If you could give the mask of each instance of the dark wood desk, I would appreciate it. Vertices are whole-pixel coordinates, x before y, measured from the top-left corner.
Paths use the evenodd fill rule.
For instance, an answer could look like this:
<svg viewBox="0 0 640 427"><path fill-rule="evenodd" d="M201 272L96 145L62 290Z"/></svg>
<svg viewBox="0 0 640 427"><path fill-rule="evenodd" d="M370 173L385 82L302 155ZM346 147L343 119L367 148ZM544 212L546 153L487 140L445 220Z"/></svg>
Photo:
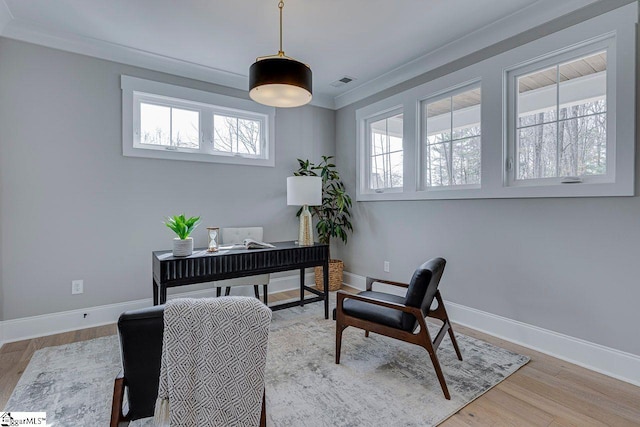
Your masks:
<svg viewBox="0 0 640 427"><path fill-rule="evenodd" d="M291 241L271 243L277 247L266 249L238 250L221 250L211 254L204 249L196 249L190 257L173 257L172 251L156 251L152 252L153 272L153 297L154 305L166 303L167 288L261 274L300 269L300 300L271 306L272 311L324 300L325 319L328 319L328 279L329 245L316 243L312 246L299 246ZM305 268L322 266L324 274L324 293L304 284ZM304 294L305 289L318 296L305 299Z"/></svg>

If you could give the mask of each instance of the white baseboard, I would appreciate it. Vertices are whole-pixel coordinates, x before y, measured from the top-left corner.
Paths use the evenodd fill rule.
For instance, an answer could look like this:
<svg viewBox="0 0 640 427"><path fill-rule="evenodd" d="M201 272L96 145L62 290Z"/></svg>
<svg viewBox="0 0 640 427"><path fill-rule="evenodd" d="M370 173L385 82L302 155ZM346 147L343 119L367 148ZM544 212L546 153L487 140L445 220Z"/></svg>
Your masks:
<svg viewBox="0 0 640 427"><path fill-rule="evenodd" d="M456 323L537 351L635 385L640 386L640 356L618 350L549 330L448 301L445 302L450 319ZM345 272L344 277L345 284L358 289L365 290L365 277Z"/></svg>
<svg viewBox="0 0 640 427"><path fill-rule="evenodd" d="M87 328L99 326L116 322L122 312L152 306L152 297L138 300L92 307L61 312L8 320L0 322L0 346L5 343ZM269 294L290 290L299 289L299 274L271 279L269 285ZM215 288L203 290L170 294L167 299L179 297L215 297ZM305 277L305 283L311 283L315 280L313 273L307 273ZM253 295L253 290L248 287L243 287L247 289L245 295Z"/></svg>

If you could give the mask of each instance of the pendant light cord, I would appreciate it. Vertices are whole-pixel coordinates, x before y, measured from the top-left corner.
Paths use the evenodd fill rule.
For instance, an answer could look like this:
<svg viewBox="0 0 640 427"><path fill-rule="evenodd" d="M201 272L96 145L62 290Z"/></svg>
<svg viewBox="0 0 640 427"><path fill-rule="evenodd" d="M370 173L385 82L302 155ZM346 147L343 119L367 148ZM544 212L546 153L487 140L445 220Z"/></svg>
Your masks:
<svg viewBox="0 0 640 427"><path fill-rule="evenodd" d="M280 46L278 54L278 56L282 57L286 55L284 55L283 46L283 23L282 25L283 20L282 16L284 4L284 0L280 0L282 1L279 1L278 6L280 14Z"/></svg>

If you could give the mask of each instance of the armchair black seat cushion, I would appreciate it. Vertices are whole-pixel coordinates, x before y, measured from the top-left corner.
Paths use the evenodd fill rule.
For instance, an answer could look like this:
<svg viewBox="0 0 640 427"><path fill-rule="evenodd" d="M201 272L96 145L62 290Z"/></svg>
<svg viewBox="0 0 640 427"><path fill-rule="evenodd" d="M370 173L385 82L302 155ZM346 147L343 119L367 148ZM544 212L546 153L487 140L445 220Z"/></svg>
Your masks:
<svg viewBox="0 0 640 427"><path fill-rule="evenodd" d="M418 345L426 349L431 359L445 397L451 399L447 387L436 353L439 344L448 332L459 360L463 360L438 288L446 263L443 258L434 258L424 263L416 269L409 284L367 277L366 290L355 295L340 291L337 295L337 305L334 315L336 322L336 364L340 363L342 333L345 328L352 326L364 329L367 337L370 331ZM407 288L405 295L401 296L371 290L375 282ZM443 322L442 327L432 342L425 320L425 317L433 317ZM432 309L433 299L437 300L437 307Z"/></svg>
<svg viewBox="0 0 640 427"><path fill-rule="evenodd" d="M388 326L394 328L407 330L403 323L404 313L398 310L366 303L352 299L345 299L343 306L343 310L345 314ZM360 296L382 300L398 304L405 304L405 297L374 291L365 291L358 294Z"/></svg>
<svg viewBox="0 0 640 427"><path fill-rule="evenodd" d="M118 327L122 356L123 370L116 380L112 413L112 426L122 425L129 421L153 416L158 389L160 370L164 324L163 320L164 304L138 310L134 310L123 313L118 320ZM128 409L125 414L123 407L124 389L127 393Z"/></svg>

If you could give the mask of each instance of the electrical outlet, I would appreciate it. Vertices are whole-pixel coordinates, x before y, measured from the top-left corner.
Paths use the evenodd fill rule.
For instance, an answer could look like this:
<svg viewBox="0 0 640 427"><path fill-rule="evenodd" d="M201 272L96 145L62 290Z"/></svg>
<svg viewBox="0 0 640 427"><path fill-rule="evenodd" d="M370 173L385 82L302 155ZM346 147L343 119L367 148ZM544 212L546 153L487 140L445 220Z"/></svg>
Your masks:
<svg viewBox="0 0 640 427"><path fill-rule="evenodd" d="M82 294L83 292L83 280L73 280L72 282L72 286L71 293L74 294Z"/></svg>
<svg viewBox="0 0 640 427"><path fill-rule="evenodd" d="M384 265L383 268L384 272L389 272L390 270L390 265L389 261L384 261Z"/></svg>

